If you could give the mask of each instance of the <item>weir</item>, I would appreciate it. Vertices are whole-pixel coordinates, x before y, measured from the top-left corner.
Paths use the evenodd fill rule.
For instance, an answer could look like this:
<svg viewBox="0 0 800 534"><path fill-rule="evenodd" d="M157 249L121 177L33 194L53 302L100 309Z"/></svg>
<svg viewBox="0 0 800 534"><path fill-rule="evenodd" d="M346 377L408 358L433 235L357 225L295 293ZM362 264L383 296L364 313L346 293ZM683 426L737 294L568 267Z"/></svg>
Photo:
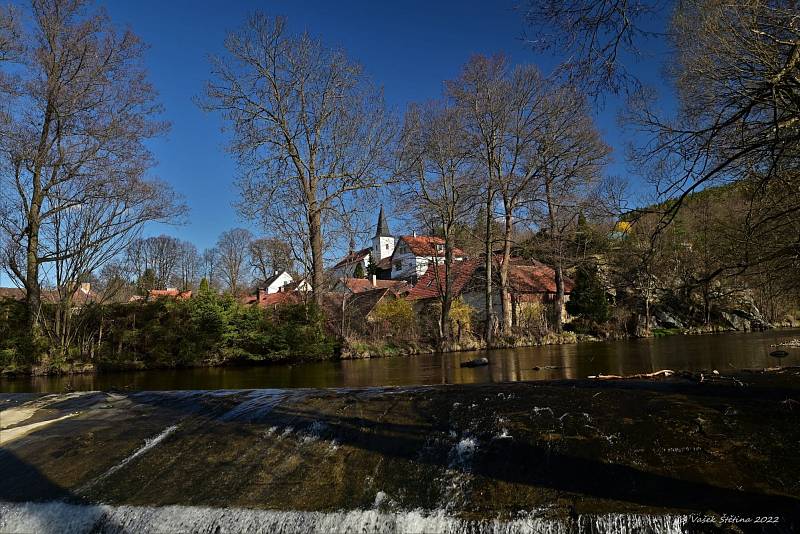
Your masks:
<svg viewBox="0 0 800 534"><path fill-rule="evenodd" d="M154 532L161 531L234 532L636 532L704 531L699 520L715 523L723 530L739 528L725 523L726 515L755 516L768 509L778 520L766 528L788 533L800 528L800 464L794 456L800 437L799 415L784 399L800 397L800 370L784 370L778 373L715 377L701 384L676 378L653 381L582 381L334 390L244 390L88 393L78 396L17 399L14 394L0 394L1 418L25 412L11 427L50 421L0 447L0 532Z"/></svg>

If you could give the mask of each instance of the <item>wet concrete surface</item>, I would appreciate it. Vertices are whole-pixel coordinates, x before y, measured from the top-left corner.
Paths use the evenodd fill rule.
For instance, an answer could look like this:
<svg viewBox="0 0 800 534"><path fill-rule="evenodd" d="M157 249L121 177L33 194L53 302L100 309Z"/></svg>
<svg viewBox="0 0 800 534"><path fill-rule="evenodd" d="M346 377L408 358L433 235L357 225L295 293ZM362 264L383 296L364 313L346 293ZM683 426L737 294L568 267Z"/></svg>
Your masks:
<svg viewBox="0 0 800 534"><path fill-rule="evenodd" d="M211 508L334 513L369 510L385 513L436 511L468 521L512 520L522 513L573 524L581 517L622 514L711 518L723 530L790 532L800 528L800 371L791 369L773 373L748 373L698 382L688 379L576 381L356 389L170 391L154 392L92 392L58 395L0 394L0 424L8 420L0 450L0 502L59 502L80 505L166 507L174 505ZM778 517L777 523L759 524L724 520L735 514L739 518ZM683 530L705 531L714 524L695 524L684 520ZM56 421L26 432L8 432L45 421Z"/></svg>

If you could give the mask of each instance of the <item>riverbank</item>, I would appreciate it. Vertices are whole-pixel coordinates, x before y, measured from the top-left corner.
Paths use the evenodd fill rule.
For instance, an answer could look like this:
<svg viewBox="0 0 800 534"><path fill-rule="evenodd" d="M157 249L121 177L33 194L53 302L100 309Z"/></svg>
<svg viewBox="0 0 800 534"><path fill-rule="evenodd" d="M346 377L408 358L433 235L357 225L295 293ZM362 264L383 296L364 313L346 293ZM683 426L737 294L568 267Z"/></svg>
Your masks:
<svg viewBox="0 0 800 534"><path fill-rule="evenodd" d="M180 518L173 507L181 506L190 530L235 530L256 516L290 531L304 523L318 525L348 516L350 531L379 532L382 525L426 525L430 531L456 531L456 525L479 532L526 530L521 527L553 525L552 532L570 532L584 524L609 533L624 528L684 528L694 515L733 529L724 516L778 518L766 526L788 532L800 527L800 461L795 452L800 436L800 370L786 370L709 376L703 382L675 377L650 380L578 380L523 383L331 390L238 390L150 392L91 392L62 395L0 394L3 427L0 469L5 475L0 495L0 532L66 517L84 517L90 528L123 520L125 528L146 532L159 517ZM52 531L63 531L63 523L50 523Z"/></svg>

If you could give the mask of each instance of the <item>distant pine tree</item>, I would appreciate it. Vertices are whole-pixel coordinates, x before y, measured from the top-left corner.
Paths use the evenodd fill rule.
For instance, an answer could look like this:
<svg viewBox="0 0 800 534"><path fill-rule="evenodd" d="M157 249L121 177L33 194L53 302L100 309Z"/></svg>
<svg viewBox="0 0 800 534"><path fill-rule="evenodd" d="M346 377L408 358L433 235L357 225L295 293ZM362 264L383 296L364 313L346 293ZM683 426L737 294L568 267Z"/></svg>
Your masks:
<svg viewBox="0 0 800 534"><path fill-rule="evenodd" d="M359 262L355 268L353 276L356 278L365 278L365 273L364 269L363 264L362 262Z"/></svg>
<svg viewBox="0 0 800 534"><path fill-rule="evenodd" d="M571 315L581 317L599 323L609 320L610 312L605 290L599 278L597 265L587 264L578 267L575 278L575 285L566 304L566 309Z"/></svg>
<svg viewBox="0 0 800 534"><path fill-rule="evenodd" d="M368 258L368 263L366 273L369 276L377 275L378 274L378 270L377 266L373 261L371 253Z"/></svg>
<svg viewBox="0 0 800 534"><path fill-rule="evenodd" d="M210 292L210 286L208 280L204 277L200 280L199 287L199 293L204 294L206 294Z"/></svg>

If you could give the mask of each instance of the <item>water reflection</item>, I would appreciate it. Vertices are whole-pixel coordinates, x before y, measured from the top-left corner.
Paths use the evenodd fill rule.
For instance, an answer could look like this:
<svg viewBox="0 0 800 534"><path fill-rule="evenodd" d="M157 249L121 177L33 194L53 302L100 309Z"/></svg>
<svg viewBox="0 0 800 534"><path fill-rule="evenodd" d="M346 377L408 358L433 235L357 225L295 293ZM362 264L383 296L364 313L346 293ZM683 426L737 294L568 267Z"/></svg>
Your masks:
<svg viewBox="0 0 800 534"><path fill-rule="evenodd" d="M133 372L7 380L0 380L0 392L57 392L75 390L105 390L114 388L136 390L293 388L300 387L316 388L496 382L530 380L583 378L596 374L627 374L651 372L666 368L695 370L708 369L728 370L778 365L769 355L770 345L785 340L800 337L800 329L750 333L733 333L697 336L674 336L662 338L497 350L481 353L473 352L421 355L415 357L250 367L206 368ZM489 356L490 366L475 368L460 368L459 363L481 355ZM786 365L800 365L800 350L793 350L782 363Z"/></svg>

